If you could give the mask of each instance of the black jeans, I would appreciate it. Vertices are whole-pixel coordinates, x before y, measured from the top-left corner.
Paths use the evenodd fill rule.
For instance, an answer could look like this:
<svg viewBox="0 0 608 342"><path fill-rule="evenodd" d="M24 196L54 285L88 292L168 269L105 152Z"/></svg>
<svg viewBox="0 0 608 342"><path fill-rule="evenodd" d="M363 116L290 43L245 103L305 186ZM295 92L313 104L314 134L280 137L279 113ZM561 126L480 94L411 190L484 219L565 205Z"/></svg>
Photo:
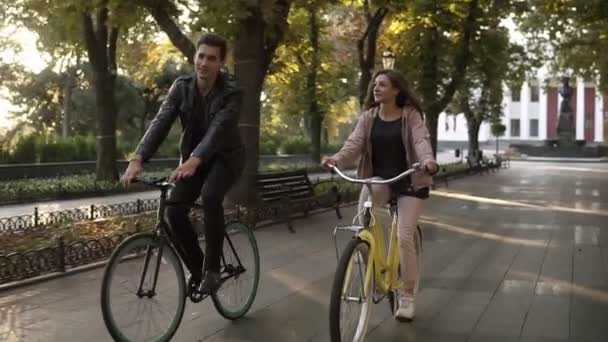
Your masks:
<svg viewBox="0 0 608 342"><path fill-rule="evenodd" d="M203 165L192 177L178 181L169 194L168 200L172 202L179 202L184 204L167 206L165 213L172 237L176 240L177 248L184 260L191 273L200 273L202 269L219 272L225 229L223 201L227 192L236 181L241 173L229 168L223 160L212 159L207 165ZM200 194L203 204L206 246L205 251L205 257L199 245L197 235L188 217L191 205L195 202Z"/></svg>

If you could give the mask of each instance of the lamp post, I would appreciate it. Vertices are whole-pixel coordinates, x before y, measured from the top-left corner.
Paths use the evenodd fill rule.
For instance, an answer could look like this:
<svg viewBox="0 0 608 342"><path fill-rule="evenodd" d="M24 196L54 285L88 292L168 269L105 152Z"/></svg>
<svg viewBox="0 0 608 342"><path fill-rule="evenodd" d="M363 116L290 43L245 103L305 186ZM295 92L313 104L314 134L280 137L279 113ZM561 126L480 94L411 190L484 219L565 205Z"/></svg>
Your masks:
<svg viewBox="0 0 608 342"><path fill-rule="evenodd" d="M395 60L395 56L390 47L382 53L382 62L384 69L393 69Z"/></svg>

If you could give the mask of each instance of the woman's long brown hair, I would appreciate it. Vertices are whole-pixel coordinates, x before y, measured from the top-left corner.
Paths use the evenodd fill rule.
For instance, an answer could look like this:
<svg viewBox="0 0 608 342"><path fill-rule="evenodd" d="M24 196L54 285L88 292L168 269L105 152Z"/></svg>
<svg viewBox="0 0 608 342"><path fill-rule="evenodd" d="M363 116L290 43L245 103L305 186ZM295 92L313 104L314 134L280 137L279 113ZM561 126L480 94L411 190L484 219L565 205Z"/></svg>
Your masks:
<svg viewBox="0 0 608 342"><path fill-rule="evenodd" d="M393 87L397 88L399 92L396 97L396 105L401 108L405 107L407 105L413 106L415 108L422 114L423 112L419 101L403 75L399 72L393 69L383 69L376 72L372 78L369 84L366 97L363 108L367 110L380 104L374 101L373 90L376 78L380 75L386 75Z"/></svg>

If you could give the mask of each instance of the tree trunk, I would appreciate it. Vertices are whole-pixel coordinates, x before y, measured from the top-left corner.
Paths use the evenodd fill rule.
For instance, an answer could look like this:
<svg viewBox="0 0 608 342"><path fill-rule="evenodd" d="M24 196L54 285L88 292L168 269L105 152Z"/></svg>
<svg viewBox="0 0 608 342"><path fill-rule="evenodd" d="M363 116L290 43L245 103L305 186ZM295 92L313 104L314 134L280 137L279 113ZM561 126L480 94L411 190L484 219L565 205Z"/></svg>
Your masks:
<svg viewBox="0 0 608 342"><path fill-rule="evenodd" d="M97 112L98 131L97 142L97 154L96 175L98 180L114 180L118 179L118 175L116 167L116 138L115 134L116 128L116 108L114 96L114 80L112 76L106 73L95 72L94 76Z"/></svg>
<svg viewBox="0 0 608 342"><path fill-rule="evenodd" d="M244 92L243 106L239 122L240 133L246 147L246 162L242 177L228 194L228 202L248 206L254 206L257 202L256 179L259 163L260 113L261 105L260 98L265 77L277 47L283 36L287 23L287 18L291 2L286 0L277 0L273 7L275 21L266 23L259 5L248 9L249 15L238 22L239 27L234 49L234 70L239 83Z"/></svg>
<svg viewBox="0 0 608 342"><path fill-rule="evenodd" d="M359 87L359 98L360 106L363 106L367 92L372 76L375 65L375 60L377 45L377 41L379 30L384 18L388 12L387 8L382 7L377 10L373 16L370 15L366 0L365 5L366 14L368 21L368 26L362 38L358 42L358 47L359 61L361 76ZM366 48L366 43L367 41L367 51Z"/></svg>
<svg viewBox="0 0 608 342"><path fill-rule="evenodd" d="M432 115L434 114L432 113L426 113L425 119L428 130L431 137L431 144L434 156L435 158L437 154L437 146L438 118L439 114Z"/></svg>
<svg viewBox="0 0 608 342"><path fill-rule="evenodd" d="M437 144L438 118L441 112L437 107L435 102L438 91L438 40L438 33L436 27L425 30L423 37L423 45L426 47L421 55L422 77L422 81L419 88L422 99L422 105L425 112L426 122L431 138L431 143L435 158L437 153Z"/></svg>
<svg viewBox="0 0 608 342"><path fill-rule="evenodd" d="M319 62L319 26L315 7L311 5L308 7L309 17L310 40L312 51L312 58L307 78L307 85L309 101L310 129L310 135L312 148L311 153L311 159L318 164L320 162L321 146L321 133L323 118L318 103L316 88L317 84L317 78Z"/></svg>
<svg viewBox="0 0 608 342"><path fill-rule="evenodd" d="M419 88L423 99L422 104L427 117L427 123L431 136L431 141L435 157L437 152L437 130L438 118L441 112L443 112L452 99L456 90L462 82L466 73L467 66L470 62L470 48L469 48L476 25L476 20L479 13L478 4L478 0L472 0L469 4L469 11L463 23L463 32L461 41L457 51L454 57L454 66L452 74L450 76L450 81L443 89L441 98L438 85L442 82L439 76L439 32L437 26L430 26L424 30L421 50L423 51L420 62L421 62L423 75Z"/></svg>
<svg viewBox="0 0 608 342"><path fill-rule="evenodd" d="M260 98L265 77L277 47L283 36L286 26L291 0L275 0L272 7L272 20L267 21L263 16L260 2L251 3L247 9L248 16L237 21L237 37L233 48L234 66L234 71L240 87L244 90L244 94L239 124L240 133L246 147L246 162L244 171L242 176L227 196L230 204L253 205L257 202L256 181L259 160L260 112L261 105ZM169 17L163 6L149 7L155 20L163 30L170 38L173 44L192 62L195 49L192 43Z"/></svg>
<svg viewBox="0 0 608 342"><path fill-rule="evenodd" d="M69 126L71 103L71 98L73 86L73 82L72 75L67 72L65 76L65 81L63 93L63 109L62 132L62 137L66 139L69 135Z"/></svg>
<svg viewBox="0 0 608 342"><path fill-rule="evenodd" d="M172 19L166 9L167 1L160 0L160 1L151 2L154 4L148 7L149 12L160 27L167 35L174 46L179 49L186 58L190 64L194 64L194 56L196 49L191 40L186 36Z"/></svg>
<svg viewBox="0 0 608 342"><path fill-rule="evenodd" d="M84 34L86 48L93 71L93 80L92 84L96 95L97 144L96 180L118 180L116 165L116 107L114 95L114 89L116 74L116 45L118 37L118 28L109 29L107 25L108 19L108 8L101 6L96 15L96 23L93 27L93 20L89 14L83 14Z"/></svg>
<svg viewBox="0 0 608 342"><path fill-rule="evenodd" d="M478 137L481 124L482 123L472 119L467 118L468 124L468 156L477 156L476 151L480 150L479 149L479 142Z"/></svg>

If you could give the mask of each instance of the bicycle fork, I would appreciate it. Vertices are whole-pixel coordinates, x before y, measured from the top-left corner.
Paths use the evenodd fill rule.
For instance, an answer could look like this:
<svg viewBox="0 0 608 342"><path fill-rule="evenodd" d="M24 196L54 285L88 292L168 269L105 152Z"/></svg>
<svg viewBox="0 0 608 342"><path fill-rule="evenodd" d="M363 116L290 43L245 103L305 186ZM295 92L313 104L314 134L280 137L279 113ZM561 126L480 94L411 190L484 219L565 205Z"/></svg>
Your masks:
<svg viewBox="0 0 608 342"><path fill-rule="evenodd" d="M154 253L152 245L148 245L146 249L146 253L144 261L144 265L142 271L139 285L137 295L139 298L146 296L150 299L156 295L155 289L157 284L160 266L162 259L162 255L164 247L164 244L161 243L156 254L156 262L154 266L154 271L152 282L152 287L144 292L143 288L144 284L148 271L149 265Z"/></svg>

